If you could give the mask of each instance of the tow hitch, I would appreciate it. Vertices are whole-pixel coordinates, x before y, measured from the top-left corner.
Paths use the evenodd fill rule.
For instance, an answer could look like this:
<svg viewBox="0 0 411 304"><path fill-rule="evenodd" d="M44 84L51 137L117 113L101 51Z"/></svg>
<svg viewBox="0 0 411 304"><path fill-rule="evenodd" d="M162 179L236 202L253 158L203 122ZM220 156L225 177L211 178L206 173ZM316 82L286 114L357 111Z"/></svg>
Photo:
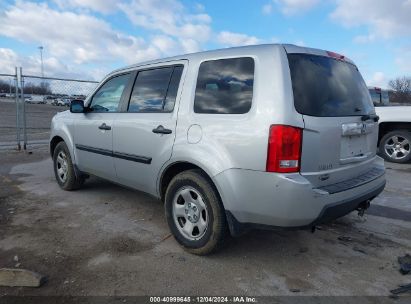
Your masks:
<svg viewBox="0 0 411 304"><path fill-rule="evenodd" d="M367 200L359 204L359 205L356 209L358 212L358 216L363 217L365 212L370 206L371 199L369 200Z"/></svg>

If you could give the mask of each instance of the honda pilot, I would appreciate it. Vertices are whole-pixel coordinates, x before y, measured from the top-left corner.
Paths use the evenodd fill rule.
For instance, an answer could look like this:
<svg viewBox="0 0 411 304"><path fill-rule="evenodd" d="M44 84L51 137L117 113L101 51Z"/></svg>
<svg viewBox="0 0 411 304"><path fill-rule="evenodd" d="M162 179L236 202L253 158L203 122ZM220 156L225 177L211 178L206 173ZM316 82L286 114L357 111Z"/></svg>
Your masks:
<svg viewBox="0 0 411 304"><path fill-rule="evenodd" d="M223 244L227 231L236 236L251 228L310 228L343 216L355 210L364 210L385 187L385 173L383 160L376 155L378 134L377 117L366 85L355 64L345 56L333 52L291 45L274 44L223 49L197 53L146 62L120 69L108 74L85 101L73 100L69 110L58 114L52 119L50 147L57 182L63 190L78 190L90 174L152 195L164 202L166 220L177 242L194 254L208 254Z"/></svg>

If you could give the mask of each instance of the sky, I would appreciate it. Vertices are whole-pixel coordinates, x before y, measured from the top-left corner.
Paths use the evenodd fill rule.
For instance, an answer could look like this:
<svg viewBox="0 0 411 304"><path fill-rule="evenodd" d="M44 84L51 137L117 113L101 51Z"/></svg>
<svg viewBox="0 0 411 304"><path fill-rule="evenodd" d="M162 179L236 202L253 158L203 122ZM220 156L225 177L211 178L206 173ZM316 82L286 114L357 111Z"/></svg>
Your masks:
<svg viewBox="0 0 411 304"><path fill-rule="evenodd" d="M39 46L43 46L44 72L45 76L67 77L80 79L101 80L105 74L116 68L142 61L198 51L245 45L265 43L288 43L338 52L352 59L360 70L368 85L386 88L389 80L401 76L411 76L411 0L193 0L34 0L0 0L0 73L12 73L15 66L22 66L25 74L40 75L41 70Z"/></svg>

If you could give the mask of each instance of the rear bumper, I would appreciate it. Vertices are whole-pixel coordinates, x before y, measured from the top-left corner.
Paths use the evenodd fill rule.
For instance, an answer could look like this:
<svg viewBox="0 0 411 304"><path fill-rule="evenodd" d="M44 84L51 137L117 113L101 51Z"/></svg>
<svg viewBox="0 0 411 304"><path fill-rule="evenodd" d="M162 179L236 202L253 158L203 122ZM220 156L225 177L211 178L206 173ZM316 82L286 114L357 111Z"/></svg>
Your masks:
<svg viewBox="0 0 411 304"><path fill-rule="evenodd" d="M299 174L276 174L258 171L235 169L228 170L215 176L214 180L221 196L232 232L236 227L249 228L283 228L292 229L309 227L332 220L345 215L354 210L362 203L375 197L384 190L385 184L384 163L378 156L372 166L381 173L368 182L357 184L342 191L331 193L321 189L315 189L309 181Z"/></svg>
<svg viewBox="0 0 411 304"><path fill-rule="evenodd" d="M386 184L385 179L381 185L374 190L358 197L347 199L347 200L331 204L325 206L319 215L318 218L313 221L309 226L314 226L323 223L329 222L340 217L344 216L353 211L357 209L361 204L365 202L370 201L380 194L384 189Z"/></svg>

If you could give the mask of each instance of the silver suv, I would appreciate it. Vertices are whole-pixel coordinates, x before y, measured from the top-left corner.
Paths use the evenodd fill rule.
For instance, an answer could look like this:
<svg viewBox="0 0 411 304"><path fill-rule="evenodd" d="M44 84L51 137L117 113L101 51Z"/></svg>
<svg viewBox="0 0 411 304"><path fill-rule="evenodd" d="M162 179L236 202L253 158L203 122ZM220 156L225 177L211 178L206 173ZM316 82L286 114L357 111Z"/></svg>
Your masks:
<svg viewBox="0 0 411 304"><path fill-rule="evenodd" d="M236 236L251 228L310 228L316 225L342 216L356 209L363 210L369 206L369 202L383 190L385 183L383 159L376 156L378 121L368 90L356 66L348 59L336 53L290 45L260 45L203 52L147 62L118 70L109 74L85 101L72 101L70 111L57 114L53 119L50 145L56 179L62 189L71 190L79 188L90 174L154 195L164 202L167 222L176 240L191 253L208 254L222 244L227 231Z"/></svg>

